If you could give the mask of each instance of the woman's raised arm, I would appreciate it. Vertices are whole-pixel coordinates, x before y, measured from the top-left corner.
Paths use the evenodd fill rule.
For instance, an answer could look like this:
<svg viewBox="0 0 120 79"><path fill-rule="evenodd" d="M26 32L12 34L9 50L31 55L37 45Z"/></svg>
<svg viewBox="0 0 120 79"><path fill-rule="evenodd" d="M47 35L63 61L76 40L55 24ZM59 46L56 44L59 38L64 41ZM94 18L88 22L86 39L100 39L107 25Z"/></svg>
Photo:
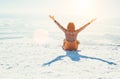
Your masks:
<svg viewBox="0 0 120 79"><path fill-rule="evenodd" d="M95 18L93 19L87 23L83 26L76 30L77 32L81 32L83 30L94 21L97 19Z"/></svg>
<svg viewBox="0 0 120 79"><path fill-rule="evenodd" d="M49 15L49 16L58 26L64 33L67 29L64 28L60 23L55 20L54 16Z"/></svg>

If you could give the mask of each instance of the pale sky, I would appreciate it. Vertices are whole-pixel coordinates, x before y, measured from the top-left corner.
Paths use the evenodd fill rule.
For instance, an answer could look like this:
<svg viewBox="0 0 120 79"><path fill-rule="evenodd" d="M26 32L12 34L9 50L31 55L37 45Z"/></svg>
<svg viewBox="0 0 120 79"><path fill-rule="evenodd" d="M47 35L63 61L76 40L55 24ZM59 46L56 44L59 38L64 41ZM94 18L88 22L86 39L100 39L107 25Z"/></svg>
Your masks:
<svg viewBox="0 0 120 79"><path fill-rule="evenodd" d="M24 15L28 15L26 16L30 15L35 16L40 15L38 16L42 15L40 16L51 14L58 15L77 16L94 17L120 17L120 8L119 10L120 4L120 0L0 0L0 15L3 14Z"/></svg>

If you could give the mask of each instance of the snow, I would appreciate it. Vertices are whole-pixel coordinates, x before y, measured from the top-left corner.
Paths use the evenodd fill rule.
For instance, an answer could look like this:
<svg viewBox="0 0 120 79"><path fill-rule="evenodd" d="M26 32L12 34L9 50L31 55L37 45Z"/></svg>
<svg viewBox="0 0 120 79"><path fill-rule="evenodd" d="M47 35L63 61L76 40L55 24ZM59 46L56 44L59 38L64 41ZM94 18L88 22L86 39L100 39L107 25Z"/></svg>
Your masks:
<svg viewBox="0 0 120 79"><path fill-rule="evenodd" d="M101 30L94 30L94 34L90 27L98 26L97 28L100 29L99 24L94 24L92 25L87 29L79 35L78 39L80 39L81 43L78 51L65 51L61 48L62 42L64 38L62 31L59 31L59 29L51 29L50 27L54 28L56 25L53 24L48 27L47 28L47 24L43 26L38 27L39 25L34 24L34 21L32 25L31 23L33 22L27 22L24 20L19 20L13 19L9 21L9 19L7 19L8 25L6 25L5 20L0 19L0 49L0 79L120 79L120 74L119 76L120 68L120 43L119 38L120 38L119 34L119 30L113 33L109 27L110 31L108 29L103 31L104 32L98 32ZM113 26L112 28L114 31L113 27L118 29L119 28L120 30L120 27L115 27ZM21 37L19 38L13 38L13 36L16 37Z"/></svg>

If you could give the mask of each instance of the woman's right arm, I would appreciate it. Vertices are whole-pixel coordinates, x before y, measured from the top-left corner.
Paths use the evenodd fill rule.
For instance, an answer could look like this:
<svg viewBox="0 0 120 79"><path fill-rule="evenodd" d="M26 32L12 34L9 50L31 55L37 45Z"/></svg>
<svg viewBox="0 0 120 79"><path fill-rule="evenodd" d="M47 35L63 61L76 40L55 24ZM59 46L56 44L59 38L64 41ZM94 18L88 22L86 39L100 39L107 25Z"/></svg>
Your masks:
<svg viewBox="0 0 120 79"><path fill-rule="evenodd" d="M58 26L64 33L66 30L60 23L55 20L54 16L49 15L49 16Z"/></svg>

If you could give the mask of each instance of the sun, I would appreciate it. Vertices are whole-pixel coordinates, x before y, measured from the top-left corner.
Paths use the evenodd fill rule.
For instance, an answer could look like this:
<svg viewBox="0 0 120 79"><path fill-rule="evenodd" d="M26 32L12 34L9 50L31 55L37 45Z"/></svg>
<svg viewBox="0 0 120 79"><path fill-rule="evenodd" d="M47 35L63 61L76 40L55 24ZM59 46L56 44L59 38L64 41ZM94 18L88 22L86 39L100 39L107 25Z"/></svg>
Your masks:
<svg viewBox="0 0 120 79"><path fill-rule="evenodd" d="M77 7L83 9L88 9L90 6L90 0L78 0L76 4Z"/></svg>
<svg viewBox="0 0 120 79"><path fill-rule="evenodd" d="M75 7L75 8L79 15L80 14L86 16L93 14L92 13L92 0L75 0L75 5L74 3Z"/></svg>

